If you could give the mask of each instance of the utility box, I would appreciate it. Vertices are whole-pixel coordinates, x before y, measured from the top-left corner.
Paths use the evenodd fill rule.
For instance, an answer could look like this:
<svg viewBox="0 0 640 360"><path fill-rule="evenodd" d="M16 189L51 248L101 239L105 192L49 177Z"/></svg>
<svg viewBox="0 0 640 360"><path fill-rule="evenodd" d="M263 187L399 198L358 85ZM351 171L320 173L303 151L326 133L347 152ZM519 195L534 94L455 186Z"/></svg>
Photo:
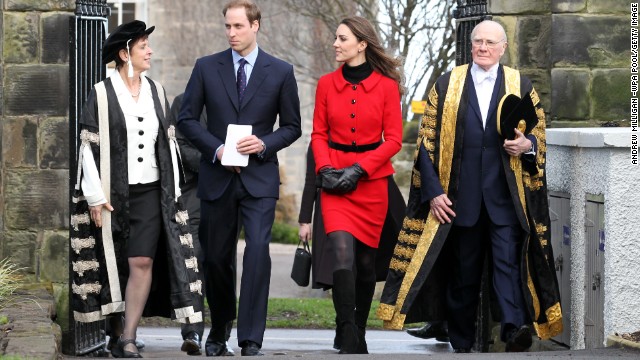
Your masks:
<svg viewBox="0 0 640 360"><path fill-rule="evenodd" d="M585 279L585 348L596 348L604 346L604 262L605 242L604 219L604 196L587 194L585 200L585 254L586 258Z"/></svg>
<svg viewBox="0 0 640 360"><path fill-rule="evenodd" d="M549 191L549 204L551 244L553 250L555 267L560 292L561 304L563 311L563 332L552 339L569 347L571 338L571 283L570 279L571 267L571 244L570 213L570 194L562 192Z"/></svg>

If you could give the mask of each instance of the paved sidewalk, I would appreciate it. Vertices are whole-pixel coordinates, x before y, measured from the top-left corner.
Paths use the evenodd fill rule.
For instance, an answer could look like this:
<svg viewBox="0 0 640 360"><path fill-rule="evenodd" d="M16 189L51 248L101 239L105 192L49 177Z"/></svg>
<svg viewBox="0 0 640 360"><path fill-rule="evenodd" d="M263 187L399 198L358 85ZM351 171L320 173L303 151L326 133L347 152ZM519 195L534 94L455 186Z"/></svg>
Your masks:
<svg viewBox="0 0 640 360"><path fill-rule="evenodd" d="M640 350L613 347L588 350L570 350L517 353L453 354L449 343L441 343L434 340L422 340L411 336L401 331L368 331L366 336L370 355L351 355L361 358L376 360L388 360L392 359L411 360L422 360L427 356L431 359L490 359L518 360L543 359L576 359L640 358ZM344 359L332 346L334 332L330 330L267 329L265 335L262 350L267 358L324 360L334 358ZM189 358L179 350L182 341L179 328L139 328L139 337L146 342L146 346L142 354L146 358ZM231 334L230 344L236 352L236 356L240 356L240 350L237 345L235 328ZM208 334L208 328L204 334Z"/></svg>

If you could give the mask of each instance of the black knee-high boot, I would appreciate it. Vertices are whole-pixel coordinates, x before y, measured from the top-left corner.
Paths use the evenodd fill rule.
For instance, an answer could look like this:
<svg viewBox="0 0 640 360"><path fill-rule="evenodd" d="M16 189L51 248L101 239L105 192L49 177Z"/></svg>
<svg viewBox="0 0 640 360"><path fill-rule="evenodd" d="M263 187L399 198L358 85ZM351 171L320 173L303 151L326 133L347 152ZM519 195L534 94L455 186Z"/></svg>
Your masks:
<svg viewBox="0 0 640 360"><path fill-rule="evenodd" d="M367 344L365 338L367 321L371 306L373 295L375 291L376 282L369 282L358 280L356 280L356 298L355 306L356 304L355 317L355 323L358 329L358 336L359 344L357 353L362 354L368 354Z"/></svg>
<svg viewBox="0 0 640 360"><path fill-rule="evenodd" d="M342 354L353 354L357 353L359 340L357 327L355 323L355 281L353 272L350 270L342 269L333 272L333 301L337 318L339 322L338 327L339 329L338 334L340 338L341 347L339 353Z"/></svg>

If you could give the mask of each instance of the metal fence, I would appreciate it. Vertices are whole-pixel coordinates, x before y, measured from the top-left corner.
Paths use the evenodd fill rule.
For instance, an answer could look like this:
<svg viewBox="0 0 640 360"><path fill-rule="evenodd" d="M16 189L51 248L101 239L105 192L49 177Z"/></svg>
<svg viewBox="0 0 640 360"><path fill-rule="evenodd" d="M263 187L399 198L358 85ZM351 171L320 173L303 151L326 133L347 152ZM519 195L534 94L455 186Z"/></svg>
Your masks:
<svg viewBox="0 0 640 360"><path fill-rule="evenodd" d="M107 29L107 20L110 10L107 4L107 0L76 0L75 16L70 18L69 31L70 60L69 69L69 145L69 176L69 188L72 195L76 177L79 140L78 121L82 114L82 107L93 85L106 77L106 70L101 61L101 49L106 37ZM63 350L65 354L77 356L81 355L98 356L104 356L105 334L105 320L92 323L80 323L74 321L73 314L70 308L69 315L69 330L63 335ZM73 280L71 261L69 261L69 280ZM70 246L69 258L73 259ZM74 295L69 291L69 299ZM73 288L70 283L69 289Z"/></svg>
<svg viewBox="0 0 640 360"><path fill-rule="evenodd" d="M488 12L487 0L468 0L470 1L457 0L457 7L454 11L454 17L456 20L456 66L470 63L472 59L471 54L471 32L476 25L481 21L493 18Z"/></svg>

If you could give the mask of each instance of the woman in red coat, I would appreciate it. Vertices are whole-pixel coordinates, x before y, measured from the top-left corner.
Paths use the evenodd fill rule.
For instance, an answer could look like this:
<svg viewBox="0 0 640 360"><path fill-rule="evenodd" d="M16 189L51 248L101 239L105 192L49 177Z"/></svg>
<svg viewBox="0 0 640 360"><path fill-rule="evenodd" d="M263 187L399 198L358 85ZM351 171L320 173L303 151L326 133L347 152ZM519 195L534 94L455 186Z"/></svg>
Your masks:
<svg viewBox="0 0 640 360"><path fill-rule="evenodd" d="M321 192L321 209L329 246L335 259L333 271L333 298L341 341L341 353L367 353L364 331L375 286L375 257L388 206L388 179L394 172L390 159L401 149L402 125L400 102L401 84L400 61L386 54L370 22L360 16L343 19L336 31L335 49L336 61L345 63L338 70L322 77L317 86L312 136L312 145Z"/></svg>

